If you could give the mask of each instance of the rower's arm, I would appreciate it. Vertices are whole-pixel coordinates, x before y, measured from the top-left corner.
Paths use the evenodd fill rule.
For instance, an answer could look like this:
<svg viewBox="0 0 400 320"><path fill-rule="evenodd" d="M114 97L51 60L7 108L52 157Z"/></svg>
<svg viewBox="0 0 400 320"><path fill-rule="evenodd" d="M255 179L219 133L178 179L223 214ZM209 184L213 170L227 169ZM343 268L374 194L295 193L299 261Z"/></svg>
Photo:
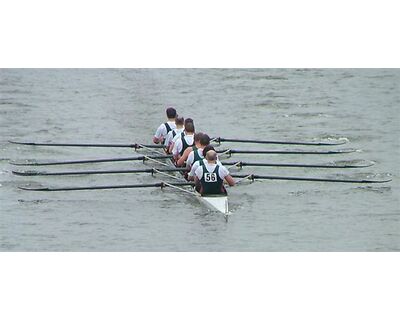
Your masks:
<svg viewBox="0 0 400 320"><path fill-rule="evenodd" d="M171 155L173 152L175 142L174 144L173 140L170 144L170 145L168 150Z"/></svg>
<svg viewBox="0 0 400 320"><path fill-rule="evenodd" d="M231 177L233 176L229 175L225 177L225 179L229 186L233 187L234 185L235 187L235 180Z"/></svg>
<svg viewBox="0 0 400 320"><path fill-rule="evenodd" d="M172 153L175 160L176 161L178 161L180 157L180 153L179 150L182 146L182 145L181 141L176 141L174 145Z"/></svg>
<svg viewBox="0 0 400 320"><path fill-rule="evenodd" d="M164 124L161 124L157 129L155 133L153 138L153 142L156 144L160 144L158 143L163 142L165 134L166 134L166 129Z"/></svg>
<svg viewBox="0 0 400 320"><path fill-rule="evenodd" d="M182 156L183 157L180 157L177 163L177 165L181 167L182 166L183 166L189 155L192 150L191 149L193 148L187 148L184 152Z"/></svg>

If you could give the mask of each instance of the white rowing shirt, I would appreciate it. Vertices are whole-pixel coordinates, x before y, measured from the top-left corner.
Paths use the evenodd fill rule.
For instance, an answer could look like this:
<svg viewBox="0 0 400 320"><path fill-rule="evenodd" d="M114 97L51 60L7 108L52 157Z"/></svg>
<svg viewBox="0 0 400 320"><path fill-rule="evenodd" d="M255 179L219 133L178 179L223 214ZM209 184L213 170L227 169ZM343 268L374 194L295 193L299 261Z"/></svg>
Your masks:
<svg viewBox="0 0 400 320"><path fill-rule="evenodd" d="M158 128L156 131L155 136L157 139L162 140L166 138L168 131L167 133L167 129L164 122ZM176 127L175 121L167 121L168 124L172 130L177 128Z"/></svg>
<svg viewBox="0 0 400 320"><path fill-rule="evenodd" d="M192 165L191 170L189 174L190 177L194 177L195 175L196 170L200 167L200 161L197 161ZM216 162L220 167L223 166L221 162L218 159ZM207 160L205 159L203 159L204 163L207 163Z"/></svg>
<svg viewBox="0 0 400 320"><path fill-rule="evenodd" d="M177 136L173 137L171 143L176 143L177 140L181 138L181 135L175 135ZM185 131L184 130L184 127L183 130L181 132Z"/></svg>
<svg viewBox="0 0 400 320"><path fill-rule="evenodd" d="M173 151L172 149L172 153L174 156L178 156L182 150L183 146L182 140L180 135L178 135L179 137L174 144ZM192 145L194 141L194 136L193 134L191 135L185 135L184 138L186 142L188 145Z"/></svg>
<svg viewBox="0 0 400 320"><path fill-rule="evenodd" d="M178 128L174 129L168 133L165 139L165 141L164 145L167 147L169 147L172 143L173 139L175 138L183 132L184 128L182 128L176 129ZM173 131L174 132L176 133L174 137L173 135Z"/></svg>
<svg viewBox="0 0 400 320"><path fill-rule="evenodd" d="M208 172L213 172L215 169L217 165L219 165L219 169L218 172L219 176L222 180L226 179L224 178L229 175L229 171L223 166L219 164L210 164L206 161L205 160L204 164ZM203 166L199 165L195 172L195 175L199 178L197 179L201 180L203 176Z"/></svg>
<svg viewBox="0 0 400 320"><path fill-rule="evenodd" d="M187 167L191 167L194 161L194 151L191 151L189 154L187 159L186 162ZM198 148L197 151L199 155L202 159L204 158L203 154L203 150L202 148Z"/></svg>

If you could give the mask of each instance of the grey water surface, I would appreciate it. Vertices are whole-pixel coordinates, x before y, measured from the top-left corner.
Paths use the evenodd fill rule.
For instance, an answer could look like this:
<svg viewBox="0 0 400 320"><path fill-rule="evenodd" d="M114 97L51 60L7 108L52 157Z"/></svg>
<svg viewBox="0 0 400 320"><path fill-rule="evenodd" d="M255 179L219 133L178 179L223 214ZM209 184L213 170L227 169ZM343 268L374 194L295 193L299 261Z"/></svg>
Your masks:
<svg viewBox="0 0 400 320"><path fill-rule="evenodd" d="M399 184L400 144L400 70L393 69L0 69L0 251L400 251L400 188ZM281 149L334 150L344 148L357 148L359 152L341 155L237 155L233 159L250 161L320 163L348 160L372 160L377 163L372 167L357 169L245 168L241 172L276 175L322 177L393 178L392 182L379 185L365 185L288 181L260 181L243 184L229 190L232 215L227 224L219 214L209 212L189 195L167 189L128 189L97 191L31 192L17 189L25 185L68 186L132 184L156 182L166 178L147 174L23 177L12 175L11 170L43 170L47 171L146 168L142 162L130 162L43 167L14 167L8 161L28 159L46 160L130 156L138 154L129 149L117 149L17 146L7 140L50 142L150 143L156 128L163 120L166 105L175 105L181 115L194 118L197 129L213 136L284 140L317 140L347 138L350 143L337 147L324 147L230 144L222 145L242 149Z"/></svg>

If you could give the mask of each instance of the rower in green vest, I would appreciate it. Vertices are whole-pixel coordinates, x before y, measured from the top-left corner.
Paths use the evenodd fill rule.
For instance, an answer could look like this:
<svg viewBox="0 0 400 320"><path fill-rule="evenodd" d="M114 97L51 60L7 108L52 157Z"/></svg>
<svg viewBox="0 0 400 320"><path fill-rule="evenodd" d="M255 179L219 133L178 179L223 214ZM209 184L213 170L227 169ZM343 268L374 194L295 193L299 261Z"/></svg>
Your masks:
<svg viewBox="0 0 400 320"><path fill-rule="evenodd" d="M203 158L197 161L194 161L192 165L190 170L186 176L185 174L185 178L190 181L194 181L195 179L195 172L199 166L204 165L202 164L208 161L205 158L206 153L211 150L215 151L215 148L210 144L203 148L202 154ZM222 166L222 164L219 160L217 155L217 159L216 164Z"/></svg>
<svg viewBox="0 0 400 320"><path fill-rule="evenodd" d="M177 163L178 166L184 166L186 161L186 165L188 168L189 171L191 166L195 161L202 159L203 157L204 159L202 152L205 147L210 144L210 139L208 135L207 135L203 133L199 132L194 135L194 145L190 147L187 148Z"/></svg>
<svg viewBox="0 0 400 320"><path fill-rule="evenodd" d="M217 164L217 153L213 150L209 150L206 155L206 161L201 161L203 162L197 169L195 173L195 178L196 190L202 194L200 195L222 195L226 194L226 190L224 186L224 181L226 181L229 186L234 186L235 182L229 173L229 171L221 164Z"/></svg>

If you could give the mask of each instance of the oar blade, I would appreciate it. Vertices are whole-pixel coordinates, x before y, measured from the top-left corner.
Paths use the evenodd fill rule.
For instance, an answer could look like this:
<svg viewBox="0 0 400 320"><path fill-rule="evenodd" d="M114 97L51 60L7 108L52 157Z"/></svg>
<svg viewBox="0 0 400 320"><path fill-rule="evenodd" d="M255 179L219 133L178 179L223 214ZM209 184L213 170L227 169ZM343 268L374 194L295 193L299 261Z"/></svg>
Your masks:
<svg viewBox="0 0 400 320"><path fill-rule="evenodd" d="M20 171L14 170L13 169L12 174L20 176L35 176L42 175L42 172L32 170L24 171Z"/></svg>

